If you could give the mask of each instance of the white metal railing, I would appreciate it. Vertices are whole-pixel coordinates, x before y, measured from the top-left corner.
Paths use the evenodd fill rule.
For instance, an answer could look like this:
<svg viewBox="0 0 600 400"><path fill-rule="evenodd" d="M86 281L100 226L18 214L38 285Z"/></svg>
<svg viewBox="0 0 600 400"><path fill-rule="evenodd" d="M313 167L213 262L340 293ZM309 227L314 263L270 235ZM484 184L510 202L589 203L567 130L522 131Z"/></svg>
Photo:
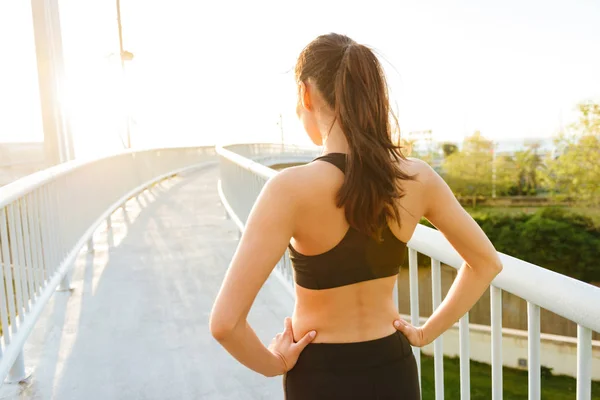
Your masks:
<svg viewBox="0 0 600 400"><path fill-rule="evenodd" d="M216 164L215 147L197 147L193 148L177 148L131 151L89 161L74 161L41 171L0 188L0 270L2 279L0 283L0 320L2 331L0 347L0 386L5 378L10 382L18 382L26 378L23 354L23 346L42 310L57 288L65 290L69 288L68 272L80 249L86 244L93 249L93 233L104 220L110 226L111 214L128 200L153 184L176 174L211 163Z"/></svg>
<svg viewBox="0 0 600 400"><path fill-rule="evenodd" d="M491 318L492 400L502 400L502 290L507 291L528 301L528 391L530 400L539 400L541 395L540 338L540 307L549 310L578 324L577 351L577 400L591 400L592 331L600 332L600 289L579 281L504 254L500 253L504 269L495 279L491 288ZM283 160L287 156L288 147L279 145L237 145L216 148L220 160L221 176L219 184L219 194L228 214L242 232L249 213L265 182L277 173L259 162L264 156L273 157L273 153L279 151ZM421 253L431 258L433 308L438 307L441 301L441 263L458 269L462 266L463 260L441 233L420 224L408 244L411 323L416 326L420 325L418 295L417 254ZM470 399L470 386L469 315L467 312L459 322L461 400ZM435 399L444 399L442 337L434 341ZM283 282L288 291L294 296L292 269L287 252L274 269L274 275ZM293 147L289 154L310 161L317 151L301 150ZM420 372L420 348L414 348L414 352ZM266 154L260 155L261 149L265 149Z"/></svg>

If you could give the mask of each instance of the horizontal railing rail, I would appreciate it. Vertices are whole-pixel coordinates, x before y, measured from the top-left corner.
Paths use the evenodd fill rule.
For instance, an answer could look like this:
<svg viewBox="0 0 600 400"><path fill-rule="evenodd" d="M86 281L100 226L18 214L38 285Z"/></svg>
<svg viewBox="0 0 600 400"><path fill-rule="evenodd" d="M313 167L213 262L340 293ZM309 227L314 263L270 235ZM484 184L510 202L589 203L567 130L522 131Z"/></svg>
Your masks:
<svg viewBox="0 0 600 400"><path fill-rule="evenodd" d="M504 268L493 282L490 295L491 333L492 400L502 399L502 290L507 291L527 301L528 319L528 399L539 400L541 396L540 332L540 308L544 308L577 323L577 400L591 400L592 331L600 332L600 288L587 284L504 254L499 252ZM219 195L228 213L242 232L250 211L264 184L278 172L259 163L266 158L273 165L272 159L278 151L282 159L288 156L302 157L308 162L316 155L316 150L296 148L279 145L247 145L224 146L216 149L219 156L220 170ZM441 280L441 263L459 269L463 264L463 260L441 233L420 224L408 244L411 324L420 326L417 254L421 253L431 258L432 302L434 311L442 301ZM470 399L470 387L469 312L459 320L460 372L461 400ZM433 344L434 349L435 399L444 399L443 356L443 345L441 336ZM274 269L274 274L294 297L293 273L287 251ZM413 348L420 375L420 348Z"/></svg>
<svg viewBox="0 0 600 400"><path fill-rule="evenodd" d="M0 347L0 381L17 382L26 378L23 351L24 344L43 309L57 288L69 289L68 273L79 251L86 245L93 248L92 237L97 227L105 221L110 226L110 215L128 200L155 183L179 173L217 161L214 147L197 147L193 148L172 148L125 152L93 160L68 162L33 174L0 188L0 263L2 280L0 286L0 321L2 332Z"/></svg>

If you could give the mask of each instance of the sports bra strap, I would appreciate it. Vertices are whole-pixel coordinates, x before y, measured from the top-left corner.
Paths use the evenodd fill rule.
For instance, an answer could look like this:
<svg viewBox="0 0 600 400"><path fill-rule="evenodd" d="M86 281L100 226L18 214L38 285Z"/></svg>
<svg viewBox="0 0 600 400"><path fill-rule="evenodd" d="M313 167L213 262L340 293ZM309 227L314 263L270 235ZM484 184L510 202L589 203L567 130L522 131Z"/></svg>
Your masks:
<svg viewBox="0 0 600 400"><path fill-rule="evenodd" d="M343 153L330 153L323 155L316 158L312 161L322 161L327 162L335 166L339 169L344 173L345 173L347 154Z"/></svg>

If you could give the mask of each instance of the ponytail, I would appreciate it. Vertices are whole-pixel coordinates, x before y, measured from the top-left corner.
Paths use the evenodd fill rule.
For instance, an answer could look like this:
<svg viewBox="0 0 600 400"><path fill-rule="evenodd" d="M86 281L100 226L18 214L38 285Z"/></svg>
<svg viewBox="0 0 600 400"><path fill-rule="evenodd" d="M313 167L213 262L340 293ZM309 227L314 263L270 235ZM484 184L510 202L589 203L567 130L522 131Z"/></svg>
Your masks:
<svg viewBox="0 0 600 400"><path fill-rule="evenodd" d="M400 169L400 162L405 159L400 147L392 142L389 100L385 76L378 60L373 52L368 48L355 42L343 35L330 34L319 37L305 48L296 68L297 76L302 80L314 78L317 86L335 113L335 118L343 132L350 148L347 161L344 182L337 195L337 207L344 207L346 219L351 226L367 235L379 238L383 227L388 219L393 219L400 223L400 218L396 200L404 195L398 180L414 179Z"/></svg>

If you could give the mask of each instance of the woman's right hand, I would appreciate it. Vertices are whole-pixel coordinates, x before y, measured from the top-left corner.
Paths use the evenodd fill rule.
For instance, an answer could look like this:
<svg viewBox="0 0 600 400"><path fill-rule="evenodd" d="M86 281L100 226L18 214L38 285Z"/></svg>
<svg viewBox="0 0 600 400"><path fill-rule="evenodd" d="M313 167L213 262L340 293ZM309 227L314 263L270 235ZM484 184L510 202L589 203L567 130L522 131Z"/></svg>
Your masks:
<svg viewBox="0 0 600 400"><path fill-rule="evenodd" d="M428 344L425 339L422 328L420 327L416 327L398 317L393 323L394 327L404 335L412 346L417 347L422 347Z"/></svg>
<svg viewBox="0 0 600 400"><path fill-rule="evenodd" d="M301 353L308 344L313 340L316 335L316 331L311 331L309 332L297 342L294 342L292 327L292 318L286 317L284 321L284 331L277 334L268 347L269 351L279 358L281 362L281 367L284 372L291 370L295 365Z"/></svg>

